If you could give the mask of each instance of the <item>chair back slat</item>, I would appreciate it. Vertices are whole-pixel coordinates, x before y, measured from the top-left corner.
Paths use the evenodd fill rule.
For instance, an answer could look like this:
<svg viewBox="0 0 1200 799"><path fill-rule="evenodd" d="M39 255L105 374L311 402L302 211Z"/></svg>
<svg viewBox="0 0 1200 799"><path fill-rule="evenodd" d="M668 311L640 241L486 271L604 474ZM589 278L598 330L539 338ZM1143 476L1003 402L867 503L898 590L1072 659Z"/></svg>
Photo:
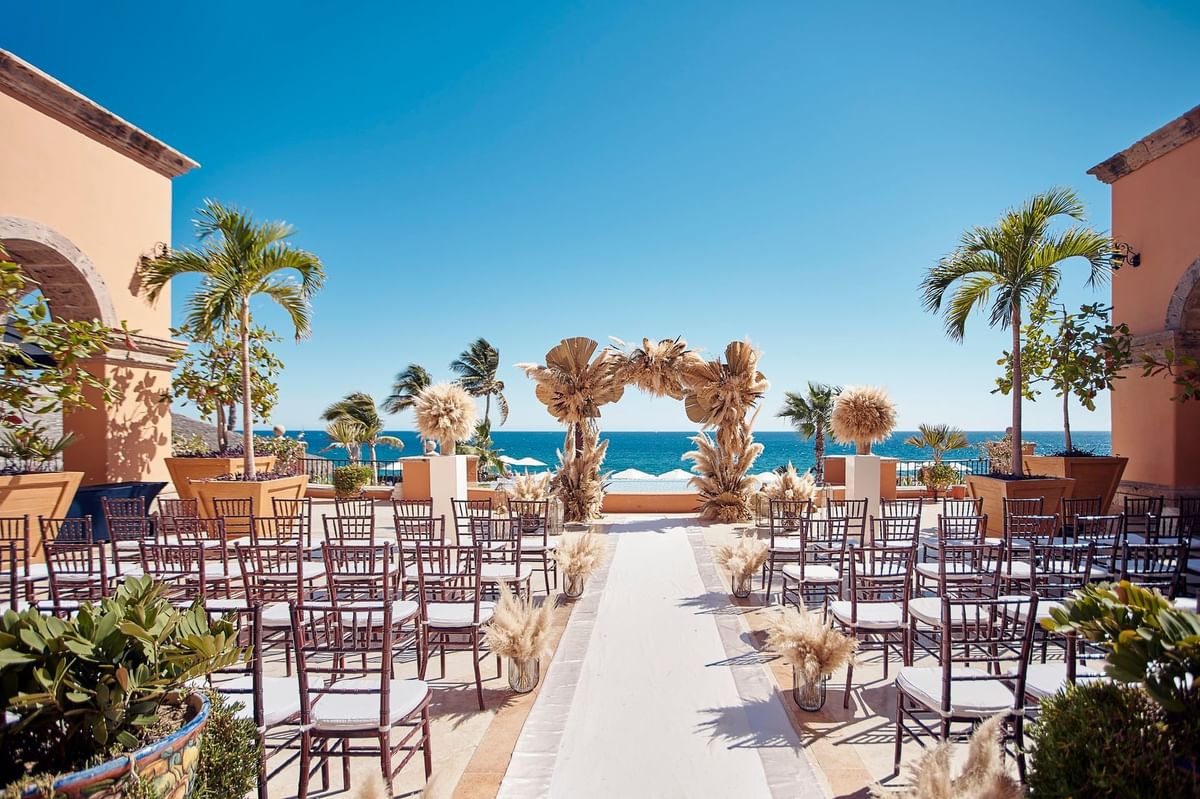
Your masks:
<svg viewBox="0 0 1200 799"><path fill-rule="evenodd" d="M768 517L771 541L771 547L775 548L776 538L787 538L800 536L803 523L812 515L812 501L807 499L770 499L768 505Z"/></svg>
<svg viewBox="0 0 1200 799"><path fill-rule="evenodd" d="M93 544L89 542L48 540L43 545L49 578L49 584L52 603L58 607L68 601L94 601L109 595L109 582L108 561L104 542Z"/></svg>
<svg viewBox="0 0 1200 799"><path fill-rule="evenodd" d="M325 543L322 548L330 603L336 605L370 603L392 603L399 595L398 573L393 566L393 553L391 544L372 544L358 545Z"/></svg>
<svg viewBox="0 0 1200 799"><path fill-rule="evenodd" d="M880 499L880 516L884 518L920 518L923 506L923 498Z"/></svg>
<svg viewBox="0 0 1200 799"><path fill-rule="evenodd" d="M1170 599L1174 599L1177 594L1188 553L1188 546L1185 542L1175 543L1149 543L1133 544L1126 542L1123 546L1120 566L1121 578L1144 587L1158 590Z"/></svg>
<svg viewBox="0 0 1200 799"><path fill-rule="evenodd" d="M466 618L476 625L480 622L482 548L478 546L456 546L440 544L426 545L418 542L415 558L418 578L418 598L422 619L429 619L429 606L433 604L464 606Z"/></svg>
<svg viewBox="0 0 1200 799"><path fill-rule="evenodd" d="M52 541L64 543L93 543L92 521L90 515L85 517L63 518L51 518L39 517L39 523L43 542Z"/></svg>
<svg viewBox="0 0 1200 799"><path fill-rule="evenodd" d="M337 545L348 544L373 544L375 540L375 516L373 515L355 516L343 515L331 517L323 515L323 523L326 542Z"/></svg>
<svg viewBox="0 0 1200 799"><path fill-rule="evenodd" d="M920 529L920 516L884 516L882 517L871 517L870 521L871 525L872 543L876 545L884 545L905 547L915 543L918 537Z"/></svg>
<svg viewBox="0 0 1200 799"><path fill-rule="evenodd" d="M942 515L949 517L983 516L983 498L962 498L942 497Z"/></svg>
<svg viewBox="0 0 1200 799"><path fill-rule="evenodd" d="M297 541L293 543L269 544L237 543L236 550L245 593L248 603L298 602L308 597L303 567L305 562L303 546Z"/></svg>
<svg viewBox="0 0 1200 799"><path fill-rule="evenodd" d="M374 516L375 503L372 498L364 496L344 498L335 498L334 503L336 517L355 517Z"/></svg>
<svg viewBox="0 0 1200 799"><path fill-rule="evenodd" d="M549 538L550 524L550 500L517 500L509 499L508 504L508 517L519 524L521 535L542 539L542 543L547 543Z"/></svg>

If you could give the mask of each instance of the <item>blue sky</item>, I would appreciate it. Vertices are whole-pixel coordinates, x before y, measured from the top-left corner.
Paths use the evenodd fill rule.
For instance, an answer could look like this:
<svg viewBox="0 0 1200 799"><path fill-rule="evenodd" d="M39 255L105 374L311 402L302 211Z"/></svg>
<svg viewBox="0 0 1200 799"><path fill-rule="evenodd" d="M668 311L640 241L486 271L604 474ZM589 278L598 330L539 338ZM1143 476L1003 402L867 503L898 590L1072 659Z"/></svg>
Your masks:
<svg viewBox="0 0 1200 799"><path fill-rule="evenodd" d="M296 242L323 257L328 285L316 301L314 337L279 349L286 367L276 422L312 428L323 406L351 389L386 395L393 373L414 361L448 378L447 362L479 334L499 347L513 412L508 430L554 428L515 363L536 360L564 336L684 337L713 354L730 340L748 337L763 350L762 368L772 383L758 427L775 430L782 392L813 380L886 385L898 404L901 428L939 420L978 430L1005 427L1009 400L990 393L1006 334L973 319L965 344L950 343L916 298L920 277L969 225L989 223L1006 207L1054 184L1078 188L1101 229L1109 228L1108 190L1085 170L1200 102L1200 5L1193 3L781 3L305 4L282 3L124 4L45 2L6 9L2 45L201 162L202 168L175 181L174 244L190 244L192 209L211 196L296 225ZM688 430L680 403L630 394L601 421L607 429ZM1058 403L1050 397L1026 409L1031 429L1058 428ZM1081 267L1067 271L1063 296L1072 304L1091 300ZM1108 428L1108 404L1092 415L1075 415L1080 429ZM262 305L257 318L282 329L281 315Z"/></svg>

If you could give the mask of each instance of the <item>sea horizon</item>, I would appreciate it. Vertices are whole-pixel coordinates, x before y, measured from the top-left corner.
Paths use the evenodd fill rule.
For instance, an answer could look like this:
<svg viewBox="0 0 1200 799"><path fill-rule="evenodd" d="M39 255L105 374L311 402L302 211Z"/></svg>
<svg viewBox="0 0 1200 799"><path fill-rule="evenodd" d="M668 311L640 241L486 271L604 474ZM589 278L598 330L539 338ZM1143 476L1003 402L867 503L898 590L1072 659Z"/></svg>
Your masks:
<svg viewBox="0 0 1200 799"><path fill-rule="evenodd" d="M697 434L697 430L663 431L626 431L601 429L600 436L609 443L603 468L606 472L634 468L653 474L689 467L681 455L695 448L690 439ZM755 472L772 470L791 463L801 472L814 466L813 441L800 438L794 431L762 431L755 433L755 440L764 444L764 451L753 467ZM565 430L499 430L492 433L495 449L513 458L533 458L553 467L565 436ZM897 430L888 439L872 447L875 454L910 461L929 460L930 452L903 443L916 430ZM423 454L417 432L409 430L391 430L384 434L399 438L405 446L401 449L385 445L377 447L376 460L390 460ZM337 459L346 457L340 450L327 450L328 438L322 429L309 430L287 430L286 436L306 440L310 456ZM1004 430L964 430L970 446L946 453L946 459L981 458L980 444L1003 437ZM1111 453L1111 431L1072 430L1074 448L1105 454ZM1023 431L1023 442L1035 444L1037 453L1046 454L1063 448L1063 431ZM846 455L855 453L853 446L836 444L826 436L826 455ZM271 435L270 430L257 430L260 435ZM371 457L364 449L362 458Z"/></svg>

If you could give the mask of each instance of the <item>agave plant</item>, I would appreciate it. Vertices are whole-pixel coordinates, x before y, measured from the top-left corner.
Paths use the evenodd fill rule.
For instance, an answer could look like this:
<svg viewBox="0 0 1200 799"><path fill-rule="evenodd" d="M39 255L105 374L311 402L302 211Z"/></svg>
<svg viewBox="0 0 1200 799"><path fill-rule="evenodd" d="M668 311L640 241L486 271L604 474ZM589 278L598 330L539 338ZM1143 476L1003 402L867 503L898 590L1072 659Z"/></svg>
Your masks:
<svg viewBox="0 0 1200 799"><path fill-rule="evenodd" d="M613 351L605 349L596 354L598 343L583 336L563 340L546 354L545 365L525 363L516 365L536 382L535 394L553 416L568 427L563 449L559 453L560 467L554 482L554 491L562 502L565 521L586 521L599 515L603 494L603 481L599 472L608 444L601 441L594 420L599 418L601 406L619 400L625 391L620 374L622 359Z"/></svg>
<svg viewBox="0 0 1200 799"><path fill-rule="evenodd" d="M632 347L619 339L612 338L614 351L620 356L621 362L618 368L618 377L623 384L636 386L655 397L669 397L680 400L684 399L685 391L682 381L682 375L685 369L696 369L702 365L703 361L699 354L689 349L686 341L680 337L673 339L663 339L656 342L644 337L641 347Z"/></svg>

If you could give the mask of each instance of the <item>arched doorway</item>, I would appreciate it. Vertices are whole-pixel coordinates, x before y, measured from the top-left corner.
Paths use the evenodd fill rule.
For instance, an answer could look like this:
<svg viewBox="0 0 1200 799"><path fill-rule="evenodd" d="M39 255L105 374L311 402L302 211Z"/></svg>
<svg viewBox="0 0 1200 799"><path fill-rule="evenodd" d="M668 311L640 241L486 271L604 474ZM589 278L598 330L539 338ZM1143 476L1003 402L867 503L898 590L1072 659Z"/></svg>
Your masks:
<svg viewBox="0 0 1200 799"><path fill-rule="evenodd" d="M45 298L52 316L65 320L98 320L115 331L110 348L102 355L87 362L83 367L94 376L107 380L122 393L119 401L104 404L99 397L88 397L94 407L71 411L60 418L45 420L52 427L76 434L76 442L64 452L63 467L68 471L83 471L85 484L144 479L156 476L162 450L170 443L169 403L161 401L169 386L173 359L182 346L169 341L121 331L122 321L117 315L107 283L91 259L66 236L38 222L14 216L0 216L0 239L9 260L16 262ZM137 263L128 266L130 276L136 273Z"/></svg>

